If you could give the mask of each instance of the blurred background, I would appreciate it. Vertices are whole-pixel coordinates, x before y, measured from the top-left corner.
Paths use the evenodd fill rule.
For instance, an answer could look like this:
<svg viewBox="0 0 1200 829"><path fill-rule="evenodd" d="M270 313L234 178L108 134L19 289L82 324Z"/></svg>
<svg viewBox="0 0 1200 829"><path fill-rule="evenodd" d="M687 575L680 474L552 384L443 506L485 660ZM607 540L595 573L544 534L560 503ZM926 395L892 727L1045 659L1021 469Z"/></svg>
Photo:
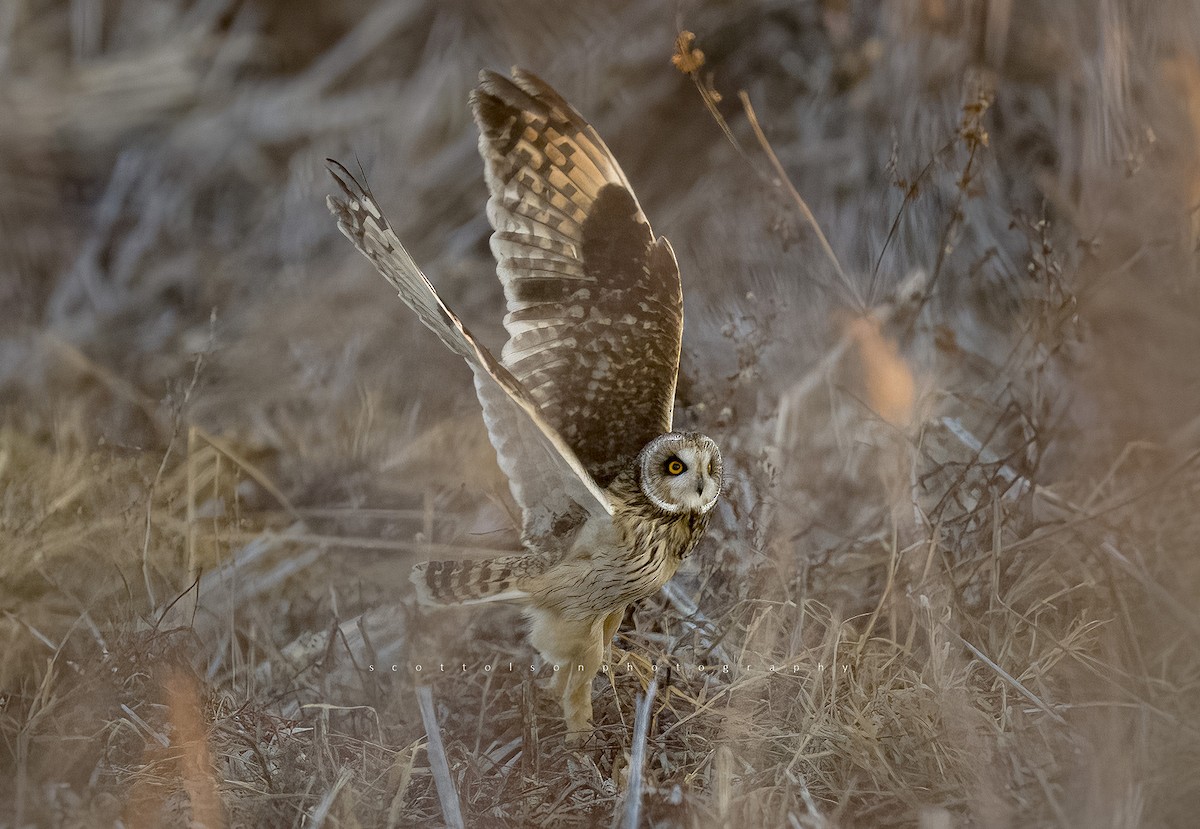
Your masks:
<svg viewBox="0 0 1200 829"><path fill-rule="evenodd" d="M498 350L503 299L489 250L483 175L466 100L480 70L525 66L552 84L598 129L628 175L656 232L671 239L683 273L686 325L676 425L702 429L722 443L730 478L719 514L674 597L649 599L627 618L620 646L678 668L664 678L650 739L643 818L659 826L1187 826L1200 806L1200 271L1200 6L1189 0L821 0L572 4L534 1L6 0L0 12L0 826L453 825L435 782L411 672L380 679L363 668L428 655L473 666L529 659L515 610L499 608L433 619L411 615L406 576L413 560L514 544L504 488L468 375L339 234L325 207L327 156L362 171L400 238L466 324ZM583 757L565 752L543 680L478 671L431 685L455 791L468 826L609 825L625 798L635 672L597 688L598 735ZM725 678L688 668L708 660L744 666ZM764 677L762 665L799 665L785 677Z"/></svg>

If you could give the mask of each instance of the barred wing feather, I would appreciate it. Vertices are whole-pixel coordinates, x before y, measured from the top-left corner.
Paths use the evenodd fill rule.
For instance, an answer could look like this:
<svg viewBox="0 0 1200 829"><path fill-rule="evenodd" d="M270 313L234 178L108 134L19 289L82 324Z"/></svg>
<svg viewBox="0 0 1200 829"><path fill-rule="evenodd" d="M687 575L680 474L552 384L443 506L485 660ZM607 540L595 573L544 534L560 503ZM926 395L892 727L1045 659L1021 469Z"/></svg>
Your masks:
<svg viewBox="0 0 1200 829"><path fill-rule="evenodd" d="M327 197L328 207L337 219L340 230L394 287L401 298L450 350L464 358L471 368L489 435L522 516L522 535L531 542L557 533L555 525L574 516L573 524L588 515L612 514L611 504L563 438L543 416L534 397L472 334L446 305L401 244L370 193L339 163L328 159L329 169L343 195Z"/></svg>
<svg viewBox="0 0 1200 829"><path fill-rule="evenodd" d="M495 231L491 241L508 307L504 322L509 335L501 360L536 402L547 422L561 435L598 484L603 487L653 438L670 431L682 332L682 294L678 266L668 241L654 236L623 172L595 130L554 90L531 73L514 68L512 80L486 71L471 98L490 194L487 213Z"/></svg>

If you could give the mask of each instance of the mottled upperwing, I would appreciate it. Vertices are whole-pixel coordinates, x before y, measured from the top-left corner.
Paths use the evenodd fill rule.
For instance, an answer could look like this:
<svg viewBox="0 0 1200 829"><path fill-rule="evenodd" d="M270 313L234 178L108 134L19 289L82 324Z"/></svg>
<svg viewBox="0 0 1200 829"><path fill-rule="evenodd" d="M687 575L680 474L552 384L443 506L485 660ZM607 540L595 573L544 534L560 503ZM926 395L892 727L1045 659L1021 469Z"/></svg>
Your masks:
<svg viewBox="0 0 1200 829"><path fill-rule="evenodd" d="M486 71L471 98L490 190L488 214L495 231L491 242L509 309L503 321L510 337L502 352L502 362L530 393L547 420L567 442L601 488L650 440L670 430L682 331L682 293L678 267L669 243L653 234L625 176L594 129L552 88L528 72L513 70L513 81Z"/></svg>
<svg viewBox="0 0 1200 829"><path fill-rule="evenodd" d="M471 333L444 302L398 240L371 194L340 164L329 159L329 169L342 194L326 199L342 233L369 259L426 326L471 367L488 432L515 499L522 512L522 535L530 544L541 545L579 525L587 516L611 514L612 508L605 493L601 491L566 442L544 418L536 403L522 386Z"/></svg>

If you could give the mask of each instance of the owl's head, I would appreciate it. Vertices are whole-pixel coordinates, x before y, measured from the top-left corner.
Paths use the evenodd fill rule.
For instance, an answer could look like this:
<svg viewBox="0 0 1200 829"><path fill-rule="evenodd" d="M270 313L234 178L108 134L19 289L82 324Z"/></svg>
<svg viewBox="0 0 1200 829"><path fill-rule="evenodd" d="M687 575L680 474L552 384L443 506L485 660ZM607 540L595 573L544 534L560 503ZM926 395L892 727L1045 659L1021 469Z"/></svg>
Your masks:
<svg viewBox="0 0 1200 829"><path fill-rule="evenodd" d="M722 458L718 446L711 438L699 433L672 432L660 436L648 443L639 453L640 485L642 491L651 502L668 513L694 512L703 514L709 512L716 503L722 487Z"/></svg>

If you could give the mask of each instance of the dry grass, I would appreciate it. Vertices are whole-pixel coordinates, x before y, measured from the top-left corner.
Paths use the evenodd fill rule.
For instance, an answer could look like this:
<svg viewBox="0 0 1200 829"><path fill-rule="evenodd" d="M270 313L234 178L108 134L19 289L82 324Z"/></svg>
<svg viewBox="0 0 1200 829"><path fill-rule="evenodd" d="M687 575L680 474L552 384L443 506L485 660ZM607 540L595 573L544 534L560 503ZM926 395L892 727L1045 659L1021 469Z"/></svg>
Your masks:
<svg viewBox="0 0 1200 829"><path fill-rule="evenodd" d="M334 3L18 1L0 9L0 304L0 643L0 826L427 826L551 826L642 824L660 826L1190 826L1200 805L1200 358L1197 243L1200 238L1200 15L1188 3L1054 2L750 3L735 16L721 4ZM548 78L596 122L682 262L689 312L677 418L720 441L732 476L715 525L675 596L643 601L621 629L625 658L596 689L597 734L572 753L511 608L416 616L407 603L407 567L421 556L512 545L504 491L464 372L338 238L324 207L323 157L358 158L412 252L477 332L498 343L500 292L487 249L483 183L464 100L478 69L518 63Z"/></svg>

